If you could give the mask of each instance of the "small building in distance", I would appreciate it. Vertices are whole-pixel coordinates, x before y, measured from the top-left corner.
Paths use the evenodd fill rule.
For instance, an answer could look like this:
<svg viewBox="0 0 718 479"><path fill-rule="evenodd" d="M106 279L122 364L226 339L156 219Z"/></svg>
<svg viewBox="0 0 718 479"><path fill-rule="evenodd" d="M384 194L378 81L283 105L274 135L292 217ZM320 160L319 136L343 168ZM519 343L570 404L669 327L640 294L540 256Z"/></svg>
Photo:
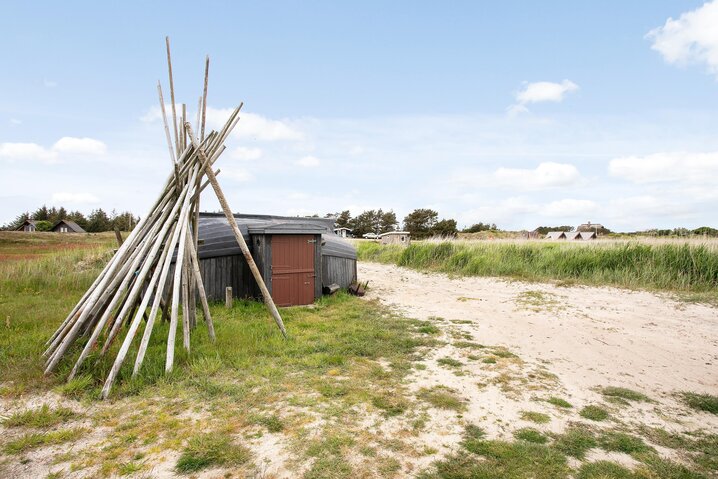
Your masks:
<svg viewBox="0 0 718 479"><path fill-rule="evenodd" d="M404 231L391 231L378 235L379 242L384 245L395 244L406 246L410 245L410 232Z"/></svg>
<svg viewBox="0 0 718 479"><path fill-rule="evenodd" d="M16 231L34 232L37 231L36 224L37 226L38 221L29 219L26 219L21 225L16 228Z"/></svg>
<svg viewBox="0 0 718 479"><path fill-rule="evenodd" d="M589 232L573 231L569 232L557 231L553 231L546 234L546 239L557 240L579 241L588 240L594 240L598 237L594 231Z"/></svg>
<svg viewBox="0 0 718 479"><path fill-rule="evenodd" d="M566 233L562 231L552 231L547 233L545 238L547 239L556 240L565 240L566 238Z"/></svg>
<svg viewBox="0 0 718 479"><path fill-rule="evenodd" d="M344 238L352 237L352 229L345 227L337 227L339 228L334 228L334 233Z"/></svg>
<svg viewBox="0 0 718 479"><path fill-rule="evenodd" d="M51 229L52 232L69 233L85 233L86 231L73 221L64 219L57 222Z"/></svg>

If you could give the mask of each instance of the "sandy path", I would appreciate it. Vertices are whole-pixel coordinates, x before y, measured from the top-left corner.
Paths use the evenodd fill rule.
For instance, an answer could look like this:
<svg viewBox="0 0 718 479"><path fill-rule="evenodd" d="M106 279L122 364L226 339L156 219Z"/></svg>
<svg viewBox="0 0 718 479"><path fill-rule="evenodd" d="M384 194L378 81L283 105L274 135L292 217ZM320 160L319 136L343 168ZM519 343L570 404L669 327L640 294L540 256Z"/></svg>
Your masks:
<svg viewBox="0 0 718 479"><path fill-rule="evenodd" d="M470 332L477 342L504 345L526 360L546 364L553 373L557 374L570 393L601 385L621 386L662 394L683 390L718 394L718 309L702 305L679 303L663 295L610 288L580 287L559 287L549 284L512 282L491 278L451 278L442 274L427 274L390 265L360 262L358 271L360 279L370 281L369 296L398 308L410 317L424 320L433 316L472 322L455 326ZM519 301L523 292L540 291L557 302L552 305L526 306Z"/></svg>

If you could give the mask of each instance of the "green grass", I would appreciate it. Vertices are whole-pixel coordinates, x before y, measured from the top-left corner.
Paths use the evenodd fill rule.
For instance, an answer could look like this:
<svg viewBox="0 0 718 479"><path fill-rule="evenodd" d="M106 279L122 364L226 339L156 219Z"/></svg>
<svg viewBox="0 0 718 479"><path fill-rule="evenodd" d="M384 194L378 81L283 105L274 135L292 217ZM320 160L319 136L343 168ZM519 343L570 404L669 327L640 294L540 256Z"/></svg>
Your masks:
<svg viewBox="0 0 718 479"><path fill-rule="evenodd" d="M256 423L265 426L269 432L275 433L280 432L284 429L284 424L280 417L276 415L268 415L264 416L260 416L256 418Z"/></svg>
<svg viewBox="0 0 718 479"><path fill-rule="evenodd" d="M571 426L561 434L554 437L553 447L562 453L580 460L584 459L586 452L590 449L597 446L597 442L593 433L585 427L577 426Z"/></svg>
<svg viewBox="0 0 718 479"><path fill-rule="evenodd" d="M520 415L521 419L539 424L544 424L549 423L551 419L549 415L543 413L531 411L521 411Z"/></svg>
<svg viewBox="0 0 718 479"><path fill-rule="evenodd" d="M46 403L38 409L15 413L2 422L7 427L19 427L42 428L48 428L75 418L77 414L69 408L61 407L52 410Z"/></svg>
<svg viewBox="0 0 718 479"><path fill-rule="evenodd" d="M607 451L611 451L620 452L628 454L633 454L647 452L653 450L639 437L616 431L609 431L601 434L598 440L598 446Z"/></svg>
<svg viewBox="0 0 718 479"><path fill-rule="evenodd" d="M250 453L248 449L235 443L230 435L223 433L214 432L195 436L190 439L177 462L176 469L179 472L186 473L195 472L211 466L235 466L243 464L250 459Z"/></svg>
<svg viewBox="0 0 718 479"><path fill-rule="evenodd" d="M569 402L561 398L555 397L551 397L546 401L549 403L555 406L566 409L574 407Z"/></svg>
<svg viewBox="0 0 718 479"><path fill-rule="evenodd" d="M41 447L60 444L67 442L75 441L81 437L86 431L81 428L75 428L71 429L66 429L44 433L29 433L8 442L3 446L3 451L9 454L18 454Z"/></svg>
<svg viewBox="0 0 718 479"><path fill-rule="evenodd" d="M588 405L581 409L580 416L593 421L603 421L609 418L609 414L607 410L599 406L595 405Z"/></svg>
<svg viewBox="0 0 718 479"><path fill-rule="evenodd" d="M683 401L690 407L696 410L718 415L718 396L707 394L701 394L690 392L684 392L682 395Z"/></svg>
<svg viewBox="0 0 718 479"><path fill-rule="evenodd" d="M533 428L523 428L514 432L514 436L515 438L529 442L540 444L543 444L547 442L547 437L537 430Z"/></svg>
<svg viewBox="0 0 718 479"><path fill-rule="evenodd" d="M441 358L437 360L437 363L441 365L457 368L463 366L463 365L464 364L459 361L452 358L446 357L445 358Z"/></svg>
<svg viewBox="0 0 718 479"><path fill-rule="evenodd" d="M646 402L650 401L650 398L644 394L627 388L619 387L613 387L609 386L601 389L601 393L605 396L609 398L615 398L622 399L627 401Z"/></svg>
<svg viewBox="0 0 718 479"><path fill-rule="evenodd" d="M631 470L618 464L607 461L598 461L596 462L586 463L582 465L575 479L636 479L636 477Z"/></svg>
<svg viewBox="0 0 718 479"><path fill-rule="evenodd" d="M406 248L361 241L357 246L360 260L394 264L420 270L438 271L469 276L495 276L537 281L558 280L594 285L609 284L624 287L662 290L704 294L707 301L718 300L718 248L712 245L668 244L655 245L636 242L577 244L546 242L504 243L473 241L415 242Z"/></svg>
<svg viewBox="0 0 718 479"><path fill-rule="evenodd" d="M444 386L436 386L431 388L422 388L417 395L418 398L427 402L437 408L458 411L463 411L466 407L464 400L456 394L454 390Z"/></svg>

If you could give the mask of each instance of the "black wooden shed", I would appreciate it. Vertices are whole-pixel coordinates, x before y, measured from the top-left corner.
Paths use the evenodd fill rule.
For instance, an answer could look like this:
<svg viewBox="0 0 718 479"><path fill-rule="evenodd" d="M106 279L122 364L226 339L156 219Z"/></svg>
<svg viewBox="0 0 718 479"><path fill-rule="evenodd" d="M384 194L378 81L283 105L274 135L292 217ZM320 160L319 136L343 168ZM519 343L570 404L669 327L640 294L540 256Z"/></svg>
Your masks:
<svg viewBox="0 0 718 479"><path fill-rule="evenodd" d="M333 232L334 219L238 214L235 218L270 293L278 306L309 304L321 296L323 287L334 283L345 289L356 279L356 251L353 245ZM201 213L199 220L199 246L198 251L201 272L207 296L212 300L223 300L226 287L231 286L234 296L240 298L259 298L258 287L241 252L224 214Z"/></svg>

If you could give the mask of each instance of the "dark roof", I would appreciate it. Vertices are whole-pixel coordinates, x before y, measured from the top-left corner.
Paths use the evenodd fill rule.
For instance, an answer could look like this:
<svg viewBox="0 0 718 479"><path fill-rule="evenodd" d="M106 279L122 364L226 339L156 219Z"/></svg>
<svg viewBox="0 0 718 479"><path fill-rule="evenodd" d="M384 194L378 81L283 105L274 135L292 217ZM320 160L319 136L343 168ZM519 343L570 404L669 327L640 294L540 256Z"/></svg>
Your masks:
<svg viewBox="0 0 718 479"><path fill-rule="evenodd" d="M73 221L62 219L64 220L59 220L51 229L52 231L56 231L55 230L59 225L64 223L68 228L74 232L78 233L82 233L86 232L86 231Z"/></svg>
<svg viewBox="0 0 718 479"><path fill-rule="evenodd" d="M16 228L16 231L18 231L24 228L25 225L29 223L30 224L34 226L35 226L38 221L37 220L27 219L20 224L21 225Z"/></svg>
<svg viewBox="0 0 718 479"><path fill-rule="evenodd" d="M356 251L352 244L333 233L334 220L330 218L313 218L261 215L236 214L235 219L242 234L246 241L250 241L250 234L321 234L323 244L322 255L337 256L356 259ZM232 231L223 213L200 213L199 224L199 238L200 242L198 252L200 258L205 258L241 254L241 251L235 239Z"/></svg>

